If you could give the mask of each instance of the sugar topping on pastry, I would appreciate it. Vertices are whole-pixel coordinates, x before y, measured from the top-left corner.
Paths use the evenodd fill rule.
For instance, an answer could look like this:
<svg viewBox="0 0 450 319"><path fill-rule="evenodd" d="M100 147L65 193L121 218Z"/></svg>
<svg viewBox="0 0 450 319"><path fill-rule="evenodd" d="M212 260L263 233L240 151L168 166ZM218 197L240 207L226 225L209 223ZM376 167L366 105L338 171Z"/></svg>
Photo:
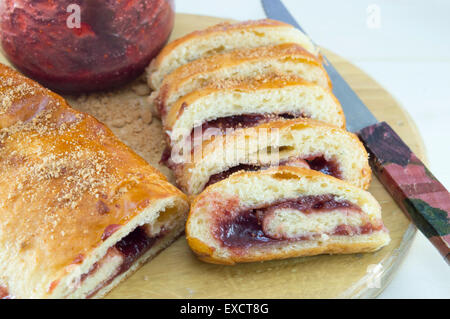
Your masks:
<svg viewBox="0 0 450 319"><path fill-rule="evenodd" d="M5 66L0 65L0 229L0 286L7 287L8 296L23 298L79 298L103 296L139 266L175 240L183 230L188 206L187 198L172 185L168 183L165 177L117 139L107 127L89 115L74 110L62 98Z"/></svg>

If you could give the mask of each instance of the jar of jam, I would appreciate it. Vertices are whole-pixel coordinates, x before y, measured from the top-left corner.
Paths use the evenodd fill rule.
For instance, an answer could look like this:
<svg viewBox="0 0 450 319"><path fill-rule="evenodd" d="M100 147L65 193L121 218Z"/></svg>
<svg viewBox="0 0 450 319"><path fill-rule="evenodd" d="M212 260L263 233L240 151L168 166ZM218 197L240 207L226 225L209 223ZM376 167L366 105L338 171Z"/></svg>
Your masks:
<svg viewBox="0 0 450 319"><path fill-rule="evenodd" d="M109 89L125 84L141 74L154 56L159 52L166 42L172 30L174 21L174 0L0 0L0 37L3 53L15 67L25 74L51 89L61 93L78 93Z"/></svg>

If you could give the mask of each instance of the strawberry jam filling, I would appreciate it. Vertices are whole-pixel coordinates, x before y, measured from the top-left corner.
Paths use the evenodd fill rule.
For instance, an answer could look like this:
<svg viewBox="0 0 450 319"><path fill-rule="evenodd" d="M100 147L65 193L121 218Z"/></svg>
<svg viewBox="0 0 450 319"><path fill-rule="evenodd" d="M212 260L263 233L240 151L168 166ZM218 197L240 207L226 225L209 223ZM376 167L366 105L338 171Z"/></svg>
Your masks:
<svg viewBox="0 0 450 319"><path fill-rule="evenodd" d="M115 247L120 253L123 257L124 260L119 272L120 274L128 270L137 259L138 259L146 252L151 248L160 237L160 235L152 237L148 237L147 233L143 227L138 227L132 232L116 244Z"/></svg>
<svg viewBox="0 0 450 319"><path fill-rule="evenodd" d="M214 129L214 131L220 134L224 134L227 129L235 129L253 127L270 121L286 119L305 118L310 117L302 113L297 113L288 112L279 114L275 113L265 113L261 114L255 113L250 113L246 114L229 116L216 119L204 122L201 126L195 127L191 132L191 140L198 131L204 135L205 131L209 129ZM201 130L199 131L199 127Z"/></svg>
<svg viewBox="0 0 450 319"><path fill-rule="evenodd" d="M305 159L292 157L285 160L279 162L278 166L295 166L300 167L307 168L319 171L325 174L333 176L337 178L342 178L341 173L338 164L333 160L328 160L323 156L313 156ZM208 181L205 186L206 187L227 178L232 174L239 171L256 171L261 169L265 169L271 167L268 165L256 165L240 164L230 168L222 172L211 175Z"/></svg>
<svg viewBox="0 0 450 319"><path fill-rule="evenodd" d="M225 171L212 175L211 176L205 186L205 188L208 186L218 182L229 177L232 174L239 171L257 171L263 168L264 168L264 166L252 165L245 164L241 164L239 165L231 168Z"/></svg>
<svg viewBox="0 0 450 319"><path fill-rule="evenodd" d="M115 256L120 256L122 260L120 265L110 277L101 282L91 291L89 293L87 297L90 298L94 296L103 288L111 283L115 278L124 273L141 257L154 246L155 243L162 237L162 233L156 236L150 237L143 226L137 228L109 249L104 258L94 264L87 273L83 274L80 279L82 283L85 279L94 274L101 268L108 257Z"/></svg>
<svg viewBox="0 0 450 319"><path fill-rule="evenodd" d="M223 135L227 129L235 129L252 127L271 121L276 120L300 118L301 117L307 118L308 116L302 113L290 113L286 112L281 114L271 113L260 114L254 113L224 117L205 122L192 130L188 138L191 142L191 145L194 145L194 140L198 138L203 140L207 140L210 138L209 134L214 135ZM170 158L171 149L168 145L164 151L161 158L161 162L167 165ZM211 130L208 135L204 134L207 130Z"/></svg>
<svg viewBox="0 0 450 319"><path fill-rule="evenodd" d="M174 0L137 0L115 1L93 0L51 0L1 0L0 5L0 38L2 50L7 58L21 71L45 86L64 93L85 93L89 91L102 90L120 86L140 75L165 44L171 32L174 21Z"/></svg>
<svg viewBox="0 0 450 319"><path fill-rule="evenodd" d="M215 230L213 232L214 236L226 247L238 249L246 249L254 246L271 244L284 241L293 241L312 240L317 239L324 235L331 236L335 235L348 236L368 234L382 229L382 224L378 226L374 225L367 221L360 226L355 226L343 224L337 226L332 230L326 233L314 232L293 237L277 236L270 234L264 226L273 215L272 213L278 210L287 209L300 211L306 215L332 212L336 210L346 211L350 211L356 214L362 214L361 209L348 201L335 199L334 195L329 194L325 195L313 195L279 201L262 207L246 209L235 213L225 212L220 212L216 220Z"/></svg>
<svg viewBox="0 0 450 319"><path fill-rule="evenodd" d="M190 141L191 145L190 151L193 152L196 139L197 140L204 141L209 140L212 136L216 136L225 134L227 129L240 129L252 127L268 122L277 120L301 118L307 118L311 117L303 113L286 112L281 114L273 113L262 113L264 114L253 113L224 117L205 122L193 129L188 137L186 142ZM160 161L161 164L163 164L172 169L177 165L171 162L171 154L172 150L169 144L163 151Z"/></svg>
<svg viewBox="0 0 450 319"><path fill-rule="evenodd" d="M342 175L338 164L335 160L328 160L323 156L310 156L312 157L304 158L304 159L308 164L310 169L314 170L319 171L327 175L330 175L340 179L342 179Z"/></svg>

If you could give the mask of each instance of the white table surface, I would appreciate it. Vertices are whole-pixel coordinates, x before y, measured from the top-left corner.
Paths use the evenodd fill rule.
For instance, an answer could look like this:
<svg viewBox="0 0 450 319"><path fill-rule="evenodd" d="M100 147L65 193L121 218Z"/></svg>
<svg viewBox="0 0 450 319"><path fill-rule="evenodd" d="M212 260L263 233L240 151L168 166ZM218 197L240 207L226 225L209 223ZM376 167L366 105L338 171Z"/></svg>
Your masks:
<svg viewBox="0 0 450 319"><path fill-rule="evenodd" d="M283 2L308 34L320 45L342 56L363 70L389 91L408 111L417 124L426 146L430 169L446 187L450 189L450 127L450 1L442 0L303 0L284 0ZM416 237L408 254L389 286L381 293L380 298L450 298L450 269L439 254L420 232ZM266 18L259 0L176 0L176 12L199 14L243 20Z"/></svg>

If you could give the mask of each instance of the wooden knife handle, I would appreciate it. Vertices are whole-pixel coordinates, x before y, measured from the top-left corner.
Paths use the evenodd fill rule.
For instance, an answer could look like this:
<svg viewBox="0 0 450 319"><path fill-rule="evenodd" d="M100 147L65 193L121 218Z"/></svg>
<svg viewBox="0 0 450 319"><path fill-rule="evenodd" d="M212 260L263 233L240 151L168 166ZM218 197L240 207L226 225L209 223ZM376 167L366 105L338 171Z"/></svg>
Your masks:
<svg viewBox="0 0 450 319"><path fill-rule="evenodd" d="M450 227L449 223L450 201L450 194L385 121L362 129L358 134L370 155L370 163L376 175L403 211L424 235L428 238L450 265Z"/></svg>

